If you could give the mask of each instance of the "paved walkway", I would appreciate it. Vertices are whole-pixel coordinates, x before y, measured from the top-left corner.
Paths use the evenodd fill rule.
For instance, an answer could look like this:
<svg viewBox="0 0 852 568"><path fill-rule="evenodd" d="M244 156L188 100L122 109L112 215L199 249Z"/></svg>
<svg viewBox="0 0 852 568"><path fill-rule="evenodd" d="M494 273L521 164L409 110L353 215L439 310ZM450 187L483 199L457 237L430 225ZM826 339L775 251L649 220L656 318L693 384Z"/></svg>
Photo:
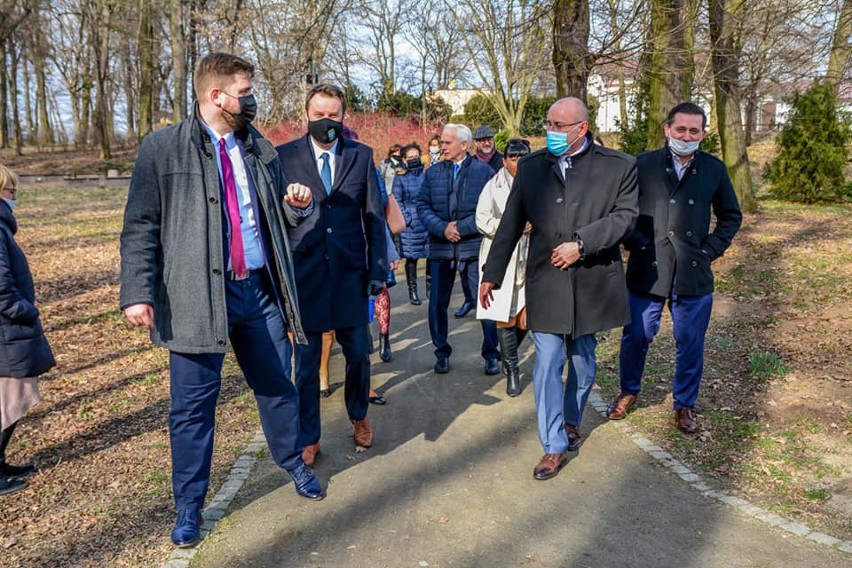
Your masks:
<svg viewBox="0 0 852 568"><path fill-rule="evenodd" d="M532 479L532 470L542 453L537 437L530 374L532 363L530 342L522 369L524 393L514 400L505 395L503 376L485 377L479 352L481 333L473 317L451 321L451 342L455 348L449 375L437 376L431 371L434 360L426 322L426 304L416 308L405 301L404 282L392 291L394 303L392 326L393 362L373 364L374 385L390 399L386 407L371 406L370 416L376 435L375 446L367 452L355 454L341 389L323 401L323 451L314 470L328 489L328 498L316 503L297 497L286 474L276 468L266 454L259 459L225 515L201 545L190 566L199 568L256 567L638 567L849 567L852 555L778 529L703 494L636 445L624 428L605 422L590 406L584 425L588 440L557 478L543 482ZM342 377L342 357L337 348L333 358L332 377ZM457 294L451 306L461 303Z"/></svg>

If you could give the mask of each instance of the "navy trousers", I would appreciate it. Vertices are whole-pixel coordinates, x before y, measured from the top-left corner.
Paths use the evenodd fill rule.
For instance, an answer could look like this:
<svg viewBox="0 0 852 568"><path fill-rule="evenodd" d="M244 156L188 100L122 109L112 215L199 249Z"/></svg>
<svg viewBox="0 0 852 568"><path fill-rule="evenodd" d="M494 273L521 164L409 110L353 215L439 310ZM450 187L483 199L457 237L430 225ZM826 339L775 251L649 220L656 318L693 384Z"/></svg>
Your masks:
<svg viewBox="0 0 852 568"><path fill-rule="evenodd" d="M298 393L286 373L286 326L272 294L265 271L253 271L247 279L240 281L226 281L226 298L230 341L238 363L255 396L262 426L273 459L278 466L290 470L300 463L302 446L298 444ZM221 373L224 353L189 354L171 351L170 355L171 401L169 428L172 453L172 472L174 499L178 509L201 509L208 489L213 447L215 408L221 385Z"/></svg>
<svg viewBox="0 0 852 568"><path fill-rule="evenodd" d="M673 323L673 333L676 344L675 374L673 384L674 409L693 408L697 399L703 370L704 344L712 310L712 295L688 296L672 294L668 301ZM660 296L641 294L629 290L629 298L632 322L623 328L620 356L620 377L622 394L639 394L649 345L659 331L662 312L667 299Z"/></svg>
<svg viewBox="0 0 852 568"><path fill-rule="evenodd" d="M428 315L430 333L435 350L436 357L447 358L451 355L452 349L448 342L448 308L453 290L456 271L455 262L450 260L429 260L429 266L431 281ZM480 320L483 333L483 341L481 351L482 357L486 360L499 358L498 340L496 322L489 320ZM468 262L467 278L471 290L478 290L478 279L479 275L478 260Z"/></svg>
<svg viewBox="0 0 852 568"><path fill-rule="evenodd" d="M306 331L308 345L295 345L295 365L296 385L299 395L300 423L300 442L302 447L318 442L321 436L319 381L319 371L322 347L322 332ZM345 375L344 398L350 420L363 420L367 414L369 403L370 375L370 338L368 324L361 326L335 329L335 339L341 346L345 361Z"/></svg>

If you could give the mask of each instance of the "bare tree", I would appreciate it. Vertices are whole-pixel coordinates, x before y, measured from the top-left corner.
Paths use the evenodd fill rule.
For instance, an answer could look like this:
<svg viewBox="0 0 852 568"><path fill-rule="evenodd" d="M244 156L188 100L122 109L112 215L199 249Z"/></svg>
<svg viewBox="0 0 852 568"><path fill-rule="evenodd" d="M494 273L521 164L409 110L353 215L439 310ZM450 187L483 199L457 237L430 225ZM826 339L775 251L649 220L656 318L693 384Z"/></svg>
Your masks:
<svg viewBox="0 0 852 568"><path fill-rule="evenodd" d="M850 38L852 35L852 1L848 0L843 0L842 6L837 18L834 31L828 67L826 75L826 81L832 88L836 95L840 84L843 78L845 69L852 51L852 45L850 45Z"/></svg>
<svg viewBox="0 0 852 568"><path fill-rule="evenodd" d="M513 137L519 134L525 108L537 76L548 63L548 31L551 25L547 5L533 0L509 0L502 2L487 0L464 0L454 3L444 0L462 33L462 37L470 56L470 63L482 84L488 89L485 93L491 101L503 124Z"/></svg>

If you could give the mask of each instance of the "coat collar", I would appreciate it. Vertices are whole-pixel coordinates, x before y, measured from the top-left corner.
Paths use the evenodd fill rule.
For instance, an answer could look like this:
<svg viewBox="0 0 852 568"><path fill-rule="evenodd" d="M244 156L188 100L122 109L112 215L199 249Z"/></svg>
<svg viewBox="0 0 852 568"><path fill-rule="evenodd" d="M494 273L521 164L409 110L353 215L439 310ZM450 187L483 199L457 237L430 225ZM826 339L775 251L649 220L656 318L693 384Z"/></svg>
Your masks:
<svg viewBox="0 0 852 568"><path fill-rule="evenodd" d="M8 226L9 229L13 235L16 234L18 228L16 219L13 214L10 206L2 200L0 200L0 222L1 222Z"/></svg>
<svg viewBox="0 0 852 568"><path fill-rule="evenodd" d="M246 155L252 154L264 163L268 163L277 158L277 153L274 149L253 126L249 125L244 128L234 133L235 137L241 141L245 149ZM188 120L189 122L189 135L194 144L201 150L205 150L205 145L212 143L211 137L204 127L201 116L198 102L193 103L193 109Z"/></svg>
<svg viewBox="0 0 852 568"><path fill-rule="evenodd" d="M354 163L356 155L355 149L359 143L345 138L340 138L335 149L335 162L334 181L331 193L338 189ZM322 183L316 165L317 158L314 153L312 141L309 133L301 138L304 154L306 158L311 165L310 169L311 175L315 177L314 183L318 183L317 187L322 187Z"/></svg>
<svg viewBox="0 0 852 568"><path fill-rule="evenodd" d="M666 144L660 151L661 157L661 165L669 184L671 193L675 192L689 176L697 175L698 173L700 164L703 160L703 152L699 150L694 154L691 162L684 172L683 178L679 179L678 178L674 163L674 157Z"/></svg>

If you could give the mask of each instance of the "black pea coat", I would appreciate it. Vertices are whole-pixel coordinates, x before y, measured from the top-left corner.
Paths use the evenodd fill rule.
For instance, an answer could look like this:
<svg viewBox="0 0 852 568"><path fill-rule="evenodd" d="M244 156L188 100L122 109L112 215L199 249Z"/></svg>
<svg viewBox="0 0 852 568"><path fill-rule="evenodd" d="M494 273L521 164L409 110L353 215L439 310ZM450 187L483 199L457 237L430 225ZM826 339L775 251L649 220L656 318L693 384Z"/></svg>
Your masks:
<svg viewBox="0 0 852 568"><path fill-rule="evenodd" d="M17 230L17 224L9 206L0 200L0 376L20 378L37 376L51 369L56 363L44 334L38 311L34 304L34 286L32 276L24 254L13 238Z"/></svg>
<svg viewBox="0 0 852 568"><path fill-rule="evenodd" d="M567 168L564 181L559 169L558 159L545 149L522 158L510 195L485 266L482 280L500 284L513 250L527 222L532 224L526 279L526 297L529 329L536 331L563 334L575 337L625 325L630 319L626 287L619 245L633 227L638 211L635 159L627 154L595 145L587 136L587 147L579 154L571 158L571 167ZM552 250L562 243L573 241L577 236L583 241L586 257L563 271L551 263Z"/></svg>
<svg viewBox="0 0 852 568"><path fill-rule="evenodd" d="M637 158L640 212L636 227L625 243L625 248L630 252L627 273L628 288L635 291L667 297L672 293L683 295L704 295L712 293L714 288L711 262L723 254L741 225L742 216L735 193L724 163L708 153L698 151L679 181L675 171L672 153L666 148L644 153ZM717 221L711 233L711 210Z"/></svg>
<svg viewBox="0 0 852 568"><path fill-rule="evenodd" d="M309 134L277 148L287 182L303 184L311 189L316 210L297 227L287 229L291 246L303 328L307 331L319 332L368 324L368 280L386 281L388 274L387 247L385 231L386 224L380 187L371 149L367 146L347 139L339 139L336 150L332 192L327 195L321 179Z"/></svg>

